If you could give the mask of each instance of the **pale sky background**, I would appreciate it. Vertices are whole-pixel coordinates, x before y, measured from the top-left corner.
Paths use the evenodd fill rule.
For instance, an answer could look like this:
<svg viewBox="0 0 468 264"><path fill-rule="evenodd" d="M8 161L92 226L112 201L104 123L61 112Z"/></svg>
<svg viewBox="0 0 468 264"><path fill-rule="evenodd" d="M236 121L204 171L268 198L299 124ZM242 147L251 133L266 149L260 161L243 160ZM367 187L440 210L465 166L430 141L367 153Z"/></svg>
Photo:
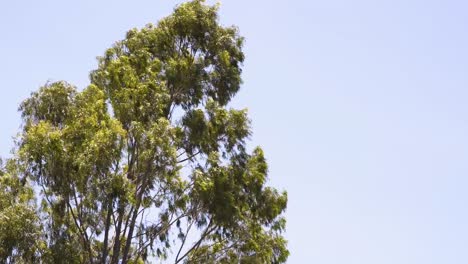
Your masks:
<svg viewBox="0 0 468 264"><path fill-rule="evenodd" d="M468 262L468 1L442 0L335 0L309 1L223 0L221 10L221 22L226 25L236 24L246 39L245 51L244 86L232 105L241 108L248 106L253 123L252 146L261 145L265 150L270 166L270 184L289 193L287 236L291 253L288 263L335 264L461 264ZM115 41L123 38L126 31L168 15L178 1L156 0L6 1L0 1L0 121L0 155L6 157L12 146L12 136L19 130L18 104L47 80L66 80L82 88L88 83L88 73L97 66L95 58Z"/></svg>

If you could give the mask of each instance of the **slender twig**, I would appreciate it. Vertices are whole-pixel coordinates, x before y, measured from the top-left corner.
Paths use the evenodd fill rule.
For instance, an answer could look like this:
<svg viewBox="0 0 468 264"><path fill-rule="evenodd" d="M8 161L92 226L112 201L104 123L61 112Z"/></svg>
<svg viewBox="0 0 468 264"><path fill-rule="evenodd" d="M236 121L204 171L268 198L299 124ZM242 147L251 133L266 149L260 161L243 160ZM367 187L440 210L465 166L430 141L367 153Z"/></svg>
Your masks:
<svg viewBox="0 0 468 264"><path fill-rule="evenodd" d="M183 240L176 256L176 260L176 264L179 258L179 256L184 246L189 233L192 226L194 222L195 221L191 221L189 226L187 228L186 234L184 236Z"/></svg>

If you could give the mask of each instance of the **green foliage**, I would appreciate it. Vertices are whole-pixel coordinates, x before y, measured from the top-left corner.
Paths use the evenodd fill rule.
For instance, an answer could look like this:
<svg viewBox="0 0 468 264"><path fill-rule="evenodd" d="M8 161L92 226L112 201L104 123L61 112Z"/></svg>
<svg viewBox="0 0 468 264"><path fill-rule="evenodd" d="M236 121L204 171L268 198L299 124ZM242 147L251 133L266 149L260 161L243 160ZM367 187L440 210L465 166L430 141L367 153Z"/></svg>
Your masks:
<svg viewBox="0 0 468 264"><path fill-rule="evenodd" d="M40 255L45 253L45 245L42 240L38 218L36 214L34 200L34 195L33 191L24 179L20 179L16 173L17 168L11 161L4 167L0 168L0 263L32 263L39 259Z"/></svg>
<svg viewBox="0 0 468 264"><path fill-rule="evenodd" d="M20 105L24 124L14 162L16 174L1 175L0 217L4 218L0 227L16 232L0 233L0 242L4 246L0 258L12 260L23 258L26 262L65 263L148 263L152 259L164 260L171 259L178 263L284 263L289 255L283 235L286 220L281 216L287 205L287 194L266 186L268 167L262 150L258 147L250 154L246 149L246 142L251 132L246 110L227 109L227 105L241 86L241 68L244 58L242 50L243 39L235 27L224 27L218 24L217 8L196 0L179 5L172 14L156 24L129 31L124 40L118 42L100 57L98 68L91 73L91 85L80 91L66 82L47 83ZM28 185L18 186L19 181L28 179L33 183L40 206L37 210L33 203L34 193Z"/></svg>

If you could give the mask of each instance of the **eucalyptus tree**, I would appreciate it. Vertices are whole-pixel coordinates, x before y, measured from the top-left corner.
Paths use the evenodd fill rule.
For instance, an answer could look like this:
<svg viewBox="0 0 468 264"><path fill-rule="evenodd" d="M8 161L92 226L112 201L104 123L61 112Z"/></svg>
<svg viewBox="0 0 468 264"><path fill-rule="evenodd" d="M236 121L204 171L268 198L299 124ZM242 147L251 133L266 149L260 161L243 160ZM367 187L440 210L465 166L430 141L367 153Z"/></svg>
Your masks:
<svg viewBox="0 0 468 264"><path fill-rule="evenodd" d="M287 194L267 186L267 164L261 147L249 151L245 146L251 132L247 111L233 109L227 106L242 84L241 75L244 56L242 51L243 41L236 27L225 27L219 24L217 6L210 6L199 0L179 4L171 15L141 29L131 29L122 40L117 42L99 58L98 68L90 73L91 85L81 90L64 81L48 83L21 104L20 109L23 119L23 128L18 140L16 159L20 179L29 179L41 193L36 194L40 201L35 225L42 230L42 248L34 253L46 263L143 263L154 261L181 263L284 263L289 253L283 235L285 224L283 213L287 204Z"/></svg>

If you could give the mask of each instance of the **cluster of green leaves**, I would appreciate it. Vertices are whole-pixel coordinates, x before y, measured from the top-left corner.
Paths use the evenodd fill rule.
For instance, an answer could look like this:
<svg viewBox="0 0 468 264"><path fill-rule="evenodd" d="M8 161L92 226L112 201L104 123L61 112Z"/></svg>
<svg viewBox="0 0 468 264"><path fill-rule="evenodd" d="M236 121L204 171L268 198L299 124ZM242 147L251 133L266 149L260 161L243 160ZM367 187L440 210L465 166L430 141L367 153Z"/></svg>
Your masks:
<svg viewBox="0 0 468 264"><path fill-rule="evenodd" d="M18 206L27 207L13 224L19 231L29 222L31 233L19 232L19 237L0 234L0 242L12 245L0 252L2 259L24 256L29 259L36 258L45 263L120 263L147 263L150 259L169 260L180 263L284 263L289 255L283 235L285 220L282 216L287 204L287 195L267 186L267 164L262 150L257 146L250 154L245 144L251 132L246 110L227 109L227 105L240 88L243 40L235 27L223 27L218 23L217 6L209 6L200 0L196 0L179 5L171 15L152 25L129 31L125 39L116 43L99 58L99 67L91 73L91 84L81 91L66 82L48 83L20 105L24 123L15 160L20 177L2 176L0 183L10 189L4 191L7 198L0 197L0 213L12 216L8 208ZM41 202L36 214L32 204L33 192L24 186L18 194L12 191L20 180L30 179L35 185ZM33 246L24 242L30 236L37 236ZM2 223L1 228L10 228Z"/></svg>
<svg viewBox="0 0 468 264"><path fill-rule="evenodd" d="M17 166L10 161L6 166L0 166L0 263L33 263L40 259L41 254L45 252L46 246L43 242L41 233L40 222L36 213L33 189L27 185L25 181L17 176Z"/></svg>

